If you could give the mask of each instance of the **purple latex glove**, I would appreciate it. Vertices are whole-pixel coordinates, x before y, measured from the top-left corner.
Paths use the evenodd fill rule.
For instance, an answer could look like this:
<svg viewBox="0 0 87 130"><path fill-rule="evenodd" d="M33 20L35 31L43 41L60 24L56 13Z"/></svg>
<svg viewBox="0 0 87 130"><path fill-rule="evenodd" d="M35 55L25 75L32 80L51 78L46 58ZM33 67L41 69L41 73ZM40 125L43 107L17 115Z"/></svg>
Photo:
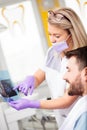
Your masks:
<svg viewBox="0 0 87 130"><path fill-rule="evenodd" d="M40 108L40 102L38 101L25 99L23 98L20 99L15 101L13 101L9 102L9 105L17 110L21 110L27 108Z"/></svg>
<svg viewBox="0 0 87 130"><path fill-rule="evenodd" d="M20 91L26 95L27 97L28 93L29 90L29 92L30 96L33 92L35 85L35 80L34 76L28 76L23 82L19 84L15 87L13 88L14 90L19 89L19 91Z"/></svg>
<svg viewBox="0 0 87 130"><path fill-rule="evenodd" d="M66 42L67 41L63 41L59 43L54 43L53 45L53 49L57 51L57 52L61 52L68 48L68 46Z"/></svg>

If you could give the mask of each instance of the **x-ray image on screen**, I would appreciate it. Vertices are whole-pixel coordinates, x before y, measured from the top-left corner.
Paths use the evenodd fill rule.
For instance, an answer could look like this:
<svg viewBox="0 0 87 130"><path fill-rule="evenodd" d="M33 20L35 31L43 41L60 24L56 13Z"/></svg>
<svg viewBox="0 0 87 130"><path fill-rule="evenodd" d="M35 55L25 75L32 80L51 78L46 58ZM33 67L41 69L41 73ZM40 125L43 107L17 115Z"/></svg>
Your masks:
<svg viewBox="0 0 87 130"><path fill-rule="evenodd" d="M17 95L16 91L13 90L13 86L10 79L4 79L6 80L1 80L0 83L0 94L4 97L11 97Z"/></svg>

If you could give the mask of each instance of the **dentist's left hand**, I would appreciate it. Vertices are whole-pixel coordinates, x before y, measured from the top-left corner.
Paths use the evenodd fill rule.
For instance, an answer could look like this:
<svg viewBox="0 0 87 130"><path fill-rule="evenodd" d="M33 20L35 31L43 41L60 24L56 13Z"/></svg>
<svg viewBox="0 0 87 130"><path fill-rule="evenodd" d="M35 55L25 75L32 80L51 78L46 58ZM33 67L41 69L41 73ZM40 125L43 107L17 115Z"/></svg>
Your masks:
<svg viewBox="0 0 87 130"><path fill-rule="evenodd" d="M21 110L27 108L40 108L40 101L30 100L22 98L21 99L14 101L9 102L9 105L17 110Z"/></svg>

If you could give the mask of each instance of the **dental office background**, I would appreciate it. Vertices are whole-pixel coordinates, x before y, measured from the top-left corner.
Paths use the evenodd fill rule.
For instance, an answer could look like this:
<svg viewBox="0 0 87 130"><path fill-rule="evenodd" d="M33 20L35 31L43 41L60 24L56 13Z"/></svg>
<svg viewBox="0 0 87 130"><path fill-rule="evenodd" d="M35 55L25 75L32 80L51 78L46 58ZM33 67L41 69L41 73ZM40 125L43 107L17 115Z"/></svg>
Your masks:
<svg viewBox="0 0 87 130"><path fill-rule="evenodd" d="M25 77L34 73L38 68L44 64L44 60L46 52L49 46L51 46L47 31L47 10L52 9L57 7L61 7L65 6L70 7L75 10L80 17L87 32L87 0L1 0L0 7L0 78L5 78L10 77L13 82L16 83L22 81Z"/></svg>

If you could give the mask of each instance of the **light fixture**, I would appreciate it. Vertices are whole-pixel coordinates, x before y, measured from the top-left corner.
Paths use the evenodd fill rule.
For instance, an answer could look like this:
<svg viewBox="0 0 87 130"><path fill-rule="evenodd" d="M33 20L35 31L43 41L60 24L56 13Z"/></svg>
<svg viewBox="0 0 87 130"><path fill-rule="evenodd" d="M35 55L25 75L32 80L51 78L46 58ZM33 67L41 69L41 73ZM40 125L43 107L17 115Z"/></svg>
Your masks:
<svg viewBox="0 0 87 130"><path fill-rule="evenodd" d="M42 0L42 7L45 9L43 10L47 10L54 7L54 0Z"/></svg>

